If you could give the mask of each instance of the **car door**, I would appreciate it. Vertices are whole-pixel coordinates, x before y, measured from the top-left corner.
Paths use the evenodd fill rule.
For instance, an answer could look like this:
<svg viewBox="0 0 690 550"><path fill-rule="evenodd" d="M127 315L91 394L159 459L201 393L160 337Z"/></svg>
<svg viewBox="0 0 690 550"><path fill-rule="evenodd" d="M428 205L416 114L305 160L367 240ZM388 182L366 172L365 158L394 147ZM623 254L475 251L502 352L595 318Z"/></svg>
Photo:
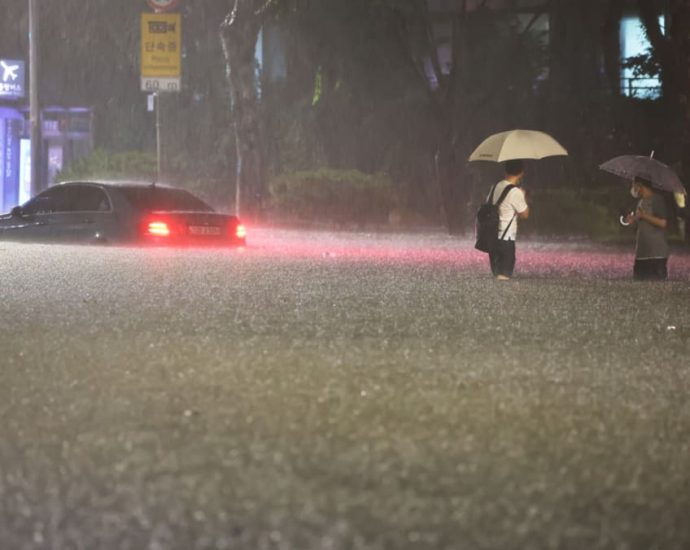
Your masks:
<svg viewBox="0 0 690 550"><path fill-rule="evenodd" d="M52 187L31 199L21 207L21 214L10 218L4 221L3 239L10 240L45 241L53 240L55 235L51 217L55 212L64 209L64 199L65 195L59 187Z"/></svg>
<svg viewBox="0 0 690 550"><path fill-rule="evenodd" d="M41 232L41 240L50 241L62 241L69 240L70 230L72 204L74 197L67 186L57 185L50 189L51 193L51 209L47 212L41 215L43 219L43 224Z"/></svg>
<svg viewBox="0 0 690 550"><path fill-rule="evenodd" d="M57 211L51 215L48 223L54 228L54 235L58 240L79 242L97 241L104 238L111 233L115 217L109 197L103 189L96 185L86 183L82 184L68 184L64 186L64 211Z"/></svg>

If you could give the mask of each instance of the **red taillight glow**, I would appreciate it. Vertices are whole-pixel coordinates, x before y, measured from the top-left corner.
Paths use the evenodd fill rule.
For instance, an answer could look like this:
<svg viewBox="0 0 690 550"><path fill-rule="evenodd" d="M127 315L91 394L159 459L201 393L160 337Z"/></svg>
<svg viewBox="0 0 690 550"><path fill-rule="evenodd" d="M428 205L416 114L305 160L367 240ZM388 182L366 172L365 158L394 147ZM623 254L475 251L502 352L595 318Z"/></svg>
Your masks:
<svg viewBox="0 0 690 550"><path fill-rule="evenodd" d="M238 224L235 230L235 234L237 238L243 239L245 238L247 233L246 230L245 226L241 224Z"/></svg>
<svg viewBox="0 0 690 550"><path fill-rule="evenodd" d="M170 235L170 230L167 223L159 221L153 221L148 224L147 232L150 235L162 237L166 237Z"/></svg>

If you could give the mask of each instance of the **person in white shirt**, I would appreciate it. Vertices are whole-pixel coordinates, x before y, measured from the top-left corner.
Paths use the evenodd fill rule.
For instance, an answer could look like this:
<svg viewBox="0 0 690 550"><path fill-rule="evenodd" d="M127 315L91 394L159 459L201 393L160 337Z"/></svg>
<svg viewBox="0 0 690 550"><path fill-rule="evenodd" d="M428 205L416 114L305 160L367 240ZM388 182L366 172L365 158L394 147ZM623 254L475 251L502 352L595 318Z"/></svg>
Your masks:
<svg viewBox="0 0 690 550"><path fill-rule="evenodd" d="M499 224L498 233L499 241L497 246L489 255L491 269L492 273L497 280L504 281L510 280L513 275L516 257L515 252L515 241L517 233L518 219L527 219L529 215L529 208L525 199L525 192L518 187L524 175L524 166L522 160L510 160L505 163L505 178L494 187L491 200L495 205L506 186L514 186L499 206Z"/></svg>

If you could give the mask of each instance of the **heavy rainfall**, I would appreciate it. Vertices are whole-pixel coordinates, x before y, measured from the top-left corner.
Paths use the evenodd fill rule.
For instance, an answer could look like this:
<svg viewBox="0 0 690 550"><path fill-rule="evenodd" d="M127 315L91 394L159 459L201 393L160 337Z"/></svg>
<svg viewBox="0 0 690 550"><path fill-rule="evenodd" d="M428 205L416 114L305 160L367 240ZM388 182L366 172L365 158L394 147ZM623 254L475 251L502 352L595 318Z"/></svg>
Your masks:
<svg viewBox="0 0 690 550"><path fill-rule="evenodd" d="M685 1L623 0L321 0L135 0L130 3L2 0L0 24L0 543L0 549L344 549L690 548L690 262L685 185L690 179L690 85L682 74L690 59L690 8Z"/></svg>

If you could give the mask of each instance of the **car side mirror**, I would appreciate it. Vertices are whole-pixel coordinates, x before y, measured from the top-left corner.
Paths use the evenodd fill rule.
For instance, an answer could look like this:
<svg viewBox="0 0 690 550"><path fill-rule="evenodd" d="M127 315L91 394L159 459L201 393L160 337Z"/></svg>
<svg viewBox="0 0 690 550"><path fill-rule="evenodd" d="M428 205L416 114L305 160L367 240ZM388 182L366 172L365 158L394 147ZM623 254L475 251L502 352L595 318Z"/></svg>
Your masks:
<svg viewBox="0 0 690 550"><path fill-rule="evenodd" d="M11 211L10 213L12 217L22 218L24 213L24 212L21 206L15 206Z"/></svg>

